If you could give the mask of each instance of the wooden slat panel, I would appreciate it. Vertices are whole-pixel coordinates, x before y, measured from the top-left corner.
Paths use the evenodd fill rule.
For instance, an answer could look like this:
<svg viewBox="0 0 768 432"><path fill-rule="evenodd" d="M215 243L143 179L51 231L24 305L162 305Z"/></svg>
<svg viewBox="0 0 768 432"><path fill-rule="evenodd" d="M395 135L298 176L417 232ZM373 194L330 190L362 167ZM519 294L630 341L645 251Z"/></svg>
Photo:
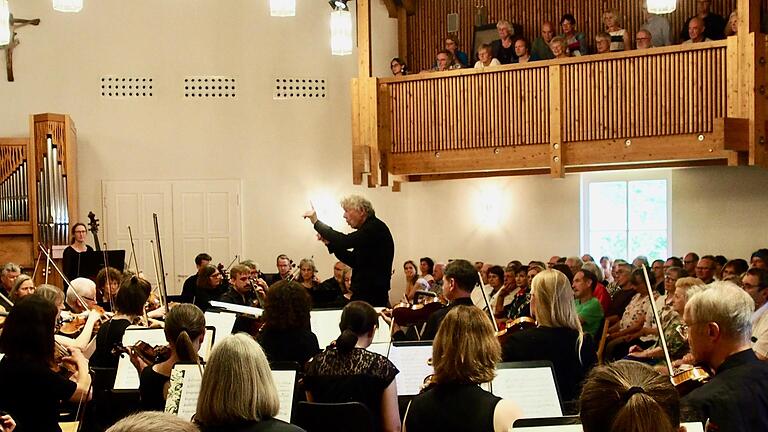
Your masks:
<svg viewBox="0 0 768 432"><path fill-rule="evenodd" d="M504 0L482 0L487 9L489 22L495 22L501 18L522 25L525 37L532 39L539 35L541 23L545 20L549 20L557 24L564 13L572 13L577 21L577 29L586 34L587 40L593 49L595 34L603 30L602 12L610 8L616 9L623 17L623 26L633 37L642 24L641 0ZM407 62L412 71L418 71L429 68L434 62L435 53L443 47L444 38L447 34L447 14L454 12L459 14L460 20L459 30L455 35L460 41L462 50L469 53L472 42L476 0L419 0L416 14L408 17L408 55ZM696 1L681 1L677 2L677 10L665 16L669 20L673 41L678 36L687 18L695 14ZM712 0L711 9L727 19L732 10L736 8L736 0Z"/></svg>

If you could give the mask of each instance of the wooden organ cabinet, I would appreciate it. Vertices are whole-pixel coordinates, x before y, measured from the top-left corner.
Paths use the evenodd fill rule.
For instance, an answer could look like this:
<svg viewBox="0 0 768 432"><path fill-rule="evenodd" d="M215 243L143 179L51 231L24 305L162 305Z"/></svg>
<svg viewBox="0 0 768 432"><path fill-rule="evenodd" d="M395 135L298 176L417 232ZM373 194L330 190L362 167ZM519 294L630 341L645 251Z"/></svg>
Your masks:
<svg viewBox="0 0 768 432"><path fill-rule="evenodd" d="M76 143L76 132L74 124L68 115L45 113L30 116L30 138L0 138L0 263L14 262L22 266L25 273L32 273L39 250L38 242L48 248L69 245L71 226L78 214L78 198ZM41 265L46 264L43 258ZM54 278L55 271L50 276Z"/></svg>

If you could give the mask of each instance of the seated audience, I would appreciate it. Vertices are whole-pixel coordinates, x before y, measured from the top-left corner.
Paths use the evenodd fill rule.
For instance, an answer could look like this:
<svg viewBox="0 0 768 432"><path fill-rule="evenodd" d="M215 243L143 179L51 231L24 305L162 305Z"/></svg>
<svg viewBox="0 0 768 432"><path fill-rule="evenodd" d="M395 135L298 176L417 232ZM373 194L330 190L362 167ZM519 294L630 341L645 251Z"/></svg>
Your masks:
<svg viewBox="0 0 768 432"><path fill-rule="evenodd" d="M602 308L598 300L593 295L595 287L598 283L595 275L591 272L584 270L579 270L574 277L573 284L576 311L581 322L584 332L589 334L595 341L601 337L602 326L604 315Z"/></svg>
<svg viewBox="0 0 768 432"><path fill-rule="evenodd" d="M661 375L648 366L629 361L619 361L608 365L597 367L591 371L584 384L580 400L580 417L584 432L604 432L613 431L636 432L680 432L680 400L678 392L667 377Z"/></svg>
<svg viewBox="0 0 768 432"><path fill-rule="evenodd" d="M589 254L583 254L581 258L584 263L588 262L592 262L594 263L595 261L593 256Z"/></svg>
<svg viewBox="0 0 768 432"><path fill-rule="evenodd" d="M528 41L524 38L520 38L515 41L515 51L517 58L517 63L526 63L532 61L539 60L536 58L531 56L530 51L529 45Z"/></svg>
<svg viewBox="0 0 768 432"><path fill-rule="evenodd" d="M157 432L199 432L199 429L194 424L184 420L174 414L149 411L136 413L122 419L109 428L106 432L144 432L148 431Z"/></svg>
<svg viewBox="0 0 768 432"><path fill-rule="evenodd" d="M635 269L630 276L630 285L635 292L620 319L609 328L608 341L605 348L606 358L617 359L626 355L628 348L633 345L638 345L642 348L646 348L654 343L657 332L653 325L653 316L649 302L657 300L650 298L648 289L642 269ZM648 275L652 287L655 283L652 273Z"/></svg>
<svg viewBox="0 0 768 432"><path fill-rule="evenodd" d="M504 271L501 266L493 265L488 269L487 285L483 287L483 290L477 289L473 290L471 297L474 305L484 310L495 310L495 307L499 298L500 291L503 285L504 277ZM509 303L504 299L503 303Z"/></svg>
<svg viewBox="0 0 768 432"><path fill-rule="evenodd" d="M687 44L703 42L712 41L707 35L704 20L698 17L694 17L689 21L688 28L688 33L690 38L685 40L682 44Z"/></svg>
<svg viewBox="0 0 768 432"><path fill-rule="evenodd" d="M751 317L754 310L754 300L742 289L728 282L715 282L707 289L692 296L685 307L684 318L685 326L683 330L689 342L692 354L696 361L712 369L716 373L709 382L686 395L682 400L682 404L698 413L702 419L709 419L708 430L733 431L757 431L768 430L768 388L765 384L768 380L768 364L759 360L750 346L751 326Z"/></svg>
<svg viewBox="0 0 768 432"><path fill-rule="evenodd" d="M491 43L493 58L497 59L502 64L510 64L516 62L516 56L514 48L514 29L511 23L505 20L499 20L497 23L497 27L499 38Z"/></svg>
<svg viewBox="0 0 768 432"><path fill-rule="evenodd" d="M757 268L751 268L742 276L742 288L754 299L755 311L751 318L752 326L752 337L751 335L752 348L756 356L761 360L768 360L768 314L765 313L768 308L768 270Z"/></svg>
<svg viewBox="0 0 768 432"><path fill-rule="evenodd" d="M209 309L211 300L217 301L228 289L228 283L223 283L223 276L215 266L209 264L200 268L198 272L197 283L194 293L193 303L204 311Z"/></svg>
<svg viewBox="0 0 768 432"><path fill-rule="evenodd" d="M362 403L371 411L378 431L399 431L401 426L397 400L397 391L395 378L399 371L386 357L366 350L371 344L378 325L378 314L367 302L353 301L344 307L339 326L341 334L332 345L309 361L306 366L304 382L308 400L313 402L332 403L353 401Z"/></svg>
<svg viewBox="0 0 768 432"><path fill-rule="evenodd" d="M552 52L549 45L554 36L554 27L552 23L548 21L542 23L540 36L535 38L532 44L531 55L535 60L546 60L554 58L554 54Z"/></svg>
<svg viewBox="0 0 768 432"><path fill-rule="evenodd" d="M131 355L131 359L140 374L140 385L139 390L141 401L142 409L152 411L160 411L164 409L170 383L171 371L176 364L199 364L198 352L205 336L205 316L199 308L191 304L180 304L171 309L167 315L165 321L164 333L170 349L170 357L165 361L152 365L145 364L138 356Z"/></svg>
<svg viewBox="0 0 768 432"><path fill-rule="evenodd" d="M759 268L768 269L768 249L762 248L752 253L750 260L750 267L755 267Z"/></svg>
<svg viewBox="0 0 768 432"><path fill-rule="evenodd" d="M264 324L257 338L270 362L283 361L293 361L302 365L320 351L316 335L311 331L310 322L310 297L302 286L295 282L286 280L278 282L270 287L267 293L265 309L262 318Z"/></svg>
<svg viewBox="0 0 768 432"><path fill-rule="evenodd" d="M695 269L696 277L697 277L707 284L711 283L715 280L716 270L716 266L715 257L711 255L704 255L698 262Z"/></svg>
<svg viewBox="0 0 768 432"><path fill-rule="evenodd" d="M562 16L560 23L562 31L561 37L564 39L567 49L568 56L579 56L588 54L588 48L584 34L576 31L576 20L572 14L566 14ZM554 57L558 59L557 55L553 48Z"/></svg>
<svg viewBox="0 0 768 432"><path fill-rule="evenodd" d="M725 27L724 34L725 37L732 36L736 35L738 31L738 12L735 8L731 13Z"/></svg>
<svg viewBox="0 0 768 432"><path fill-rule="evenodd" d="M565 263L569 269L572 275L574 275L581 270L584 263L579 257L575 256L567 257Z"/></svg>
<svg viewBox="0 0 768 432"><path fill-rule="evenodd" d="M5 355L0 362L0 382L3 388L0 392L0 411L13 417L17 425L15 431L20 432L60 431L58 409L61 401L69 401L75 404L87 402L91 380L88 370L88 362L79 349L70 349L62 358L56 355L57 350L54 337L54 331L58 309L53 303L41 297L32 295L23 299L16 304L7 317L0 337L0 351ZM54 370L59 370L60 364L69 365L74 373L71 379Z"/></svg>
<svg viewBox="0 0 768 432"><path fill-rule="evenodd" d="M445 38L444 45L444 49L452 54L455 60L463 67L469 67L469 59L466 53L459 49L459 43L458 39L454 36L450 36Z"/></svg>
<svg viewBox="0 0 768 432"><path fill-rule="evenodd" d="M720 274L720 280L725 280L730 277L739 277L749 269L749 265L746 260L740 258L734 259L728 261L723 267Z"/></svg>
<svg viewBox="0 0 768 432"><path fill-rule="evenodd" d="M14 303L16 303L23 298L27 296L32 295L35 291L35 287L34 282L29 275L22 274L18 276L15 280L12 288L10 292L10 300Z"/></svg>
<svg viewBox="0 0 768 432"><path fill-rule="evenodd" d="M597 282L593 290L593 294L600 304L601 308L604 314L608 310L611 304L611 298L604 284L602 283L603 279L603 271L595 262L585 262L581 269L592 273L595 277Z"/></svg>
<svg viewBox="0 0 768 432"><path fill-rule="evenodd" d="M638 50L651 48L654 47L652 34L648 30L642 29L636 33L635 42L635 46Z"/></svg>
<svg viewBox="0 0 768 432"><path fill-rule="evenodd" d="M697 0L696 5L696 15L688 19L683 26L680 35L680 40L687 41L685 40L694 39L694 35L691 34L691 29L690 24L694 19L699 19L701 31L703 32L702 39L711 40L718 40L724 38L725 19L721 16L710 11L711 4L711 0ZM695 41L700 43L700 40Z"/></svg>
<svg viewBox="0 0 768 432"><path fill-rule="evenodd" d="M430 70L433 72L445 71L450 70L457 69L461 67L460 63L457 63L451 53L445 50L440 50L436 55L436 61L435 66Z"/></svg>
<svg viewBox="0 0 768 432"><path fill-rule="evenodd" d="M699 255L694 252L690 252L684 256L683 261L683 266L688 276L694 276L695 274L696 266L699 260Z"/></svg>
<svg viewBox="0 0 768 432"><path fill-rule="evenodd" d="M471 292L478 283L478 274L474 266L468 261L462 259L458 259L451 262L446 266L445 271L443 289L443 294L449 305L432 313L427 321L421 337L422 340L432 340L436 335L442 321L450 310L459 305L465 305L472 306Z"/></svg>
<svg viewBox="0 0 768 432"><path fill-rule="evenodd" d="M653 272L656 283L655 290L663 294L664 292L664 270L663 266L664 264L664 260L658 259L653 261L648 271Z"/></svg>
<svg viewBox="0 0 768 432"><path fill-rule="evenodd" d="M589 370L596 362L596 347L591 337L583 332L574 304L573 290L565 275L556 270L545 270L537 275L533 280L531 296L531 311L539 327L516 332L509 335L503 347L503 361L521 361L548 360L553 363L557 382L563 401L569 401L577 399L581 383Z"/></svg>
<svg viewBox="0 0 768 432"><path fill-rule="evenodd" d="M495 376L495 368L501 357L501 351L495 330L489 319L479 309L468 306L457 306L446 315L434 340L432 357L434 372L426 389L412 400L405 418L405 429L410 432L431 431L489 431L504 432L509 431L514 420L521 416L520 410L513 402L500 398L481 388L480 384L492 381Z"/></svg>
<svg viewBox="0 0 768 432"><path fill-rule="evenodd" d="M609 256L603 256L600 260L600 267L603 271L603 275L601 279L602 283L607 287L609 283L613 282L613 278L611 273L613 264Z"/></svg>
<svg viewBox="0 0 768 432"><path fill-rule="evenodd" d="M646 256L639 255L633 260L632 265L636 268L641 269L639 268L645 267L649 268L650 266L648 259Z"/></svg>
<svg viewBox="0 0 768 432"><path fill-rule="evenodd" d="M396 57L391 60L391 69L393 76L404 76L407 74L407 70L406 63L401 59Z"/></svg>
<svg viewBox="0 0 768 432"><path fill-rule="evenodd" d="M194 420L203 432L251 432L264 431L287 432L300 432L304 430L275 418L279 410L279 397L270 368L262 348L248 335L241 333L225 337L212 351L204 371Z"/></svg>
<svg viewBox="0 0 768 432"><path fill-rule="evenodd" d="M605 31L609 34L611 39L610 44L610 52L628 50L630 46L630 37L627 31L621 27L621 16L615 9L609 9L603 13L603 22L605 27Z"/></svg>
<svg viewBox="0 0 768 432"><path fill-rule="evenodd" d="M423 290L429 290L429 283L424 279L419 277L415 263L411 260L407 260L403 265L405 280L406 278L406 285L405 294L406 298L410 303L415 299L416 291Z"/></svg>
<svg viewBox="0 0 768 432"><path fill-rule="evenodd" d="M477 69L484 69L493 66L497 66L501 64L498 59L494 58L490 44L483 44L478 48L477 55L479 60L475 63L474 68Z"/></svg>
<svg viewBox="0 0 768 432"><path fill-rule="evenodd" d="M569 57L570 55L566 41L566 39L560 36L557 36L552 39L550 43L550 48L552 52L555 59L560 59ZM550 261L547 266L551 267L555 264Z"/></svg>
<svg viewBox="0 0 768 432"><path fill-rule="evenodd" d="M606 312L606 317L612 324L618 322L621 317L624 313L625 309L636 293L631 282L631 277L633 270L632 266L624 261L618 259L614 262L613 269L613 275L614 281L611 285L615 286L613 293L611 293L611 286L607 287L608 292L610 293L612 298L610 307Z"/></svg>
<svg viewBox="0 0 768 432"><path fill-rule="evenodd" d="M650 46L661 47L671 45L672 42L669 22L665 16L649 13L647 7L647 1L643 1L642 6L642 12L644 20L641 26L641 30L645 30L652 37Z"/></svg>

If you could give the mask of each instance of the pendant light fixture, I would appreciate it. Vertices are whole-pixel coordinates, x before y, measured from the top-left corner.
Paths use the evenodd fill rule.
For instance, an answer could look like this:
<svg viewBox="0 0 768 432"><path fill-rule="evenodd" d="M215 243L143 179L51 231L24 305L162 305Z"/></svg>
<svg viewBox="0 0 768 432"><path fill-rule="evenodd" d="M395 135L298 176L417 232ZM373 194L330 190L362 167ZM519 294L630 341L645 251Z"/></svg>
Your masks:
<svg viewBox="0 0 768 432"><path fill-rule="evenodd" d="M334 9L331 13L330 25L331 37L331 45L332 55L342 56L352 54L352 49L353 45L352 38L352 17L348 7L345 1L332 1L330 2Z"/></svg>
<svg viewBox="0 0 768 432"><path fill-rule="evenodd" d="M53 6L54 10L61 12L75 13L81 11L83 7L83 0L53 0Z"/></svg>
<svg viewBox="0 0 768 432"><path fill-rule="evenodd" d="M296 0L270 0L270 15L273 17L292 17L296 15Z"/></svg>
<svg viewBox="0 0 768 432"><path fill-rule="evenodd" d="M10 18L10 12L8 2L7 0L0 0L0 46L6 45L10 44L12 32Z"/></svg>
<svg viewBox="0 0 768 432"><path fill-rule="evenodd" d="M647 9L649 13L654 14L667 14L672 12L676 10L676 6L677 0L647 0Z"/></svg>

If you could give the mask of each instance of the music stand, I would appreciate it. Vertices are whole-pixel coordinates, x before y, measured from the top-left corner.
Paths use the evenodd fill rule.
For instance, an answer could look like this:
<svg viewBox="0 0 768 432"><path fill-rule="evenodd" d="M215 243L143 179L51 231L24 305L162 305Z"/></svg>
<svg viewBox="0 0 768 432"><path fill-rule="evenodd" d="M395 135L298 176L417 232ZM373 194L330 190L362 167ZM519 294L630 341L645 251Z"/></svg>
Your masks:
<svg viewBox="0 0 768 432"><path fill-rule="evenodd" d="M85 277L94 280L100 270L106 267L105 260L105 255L110 267L112 267L122 272L125 267L125 260L126 250L108 250L106 251L89 251L85 252L80 255L80 266L79 277Z"/></svg>

